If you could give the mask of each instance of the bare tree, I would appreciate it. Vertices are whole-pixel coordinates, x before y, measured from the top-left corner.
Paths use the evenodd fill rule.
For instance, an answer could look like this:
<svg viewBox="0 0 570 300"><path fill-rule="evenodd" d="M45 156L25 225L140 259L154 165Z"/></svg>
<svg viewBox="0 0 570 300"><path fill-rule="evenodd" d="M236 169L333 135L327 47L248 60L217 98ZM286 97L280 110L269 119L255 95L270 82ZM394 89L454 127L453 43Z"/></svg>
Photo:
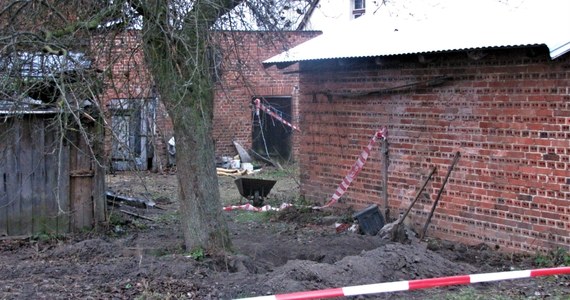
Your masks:
<svg viewBox="0 0 570 300"><path fill-rule="evenodd" d="M214 255L231 248L227 226L223 218L215 168L214 146L212 132L215 46L212 35L215 29L255 29L274 30L295 28L296 20L300 19L312 1L306 0L129 0L119 1L9 0L0 5L0 46L1 88L4 98L14 99L14 103L24 103L28 98L38 99L37 91L41 91L45 97L40 104L71 108L78 103L60 95L68 92L70 78L79 83L74 94L96 99L98 92L97 88L102 76L108 75L108 66L98 65L99 75L93 76L92 56L93 39L112 41L111 35L126 28L140 30L145 60L157 90L173 122L177 151L177 175L179 183L179 198L185 244L188 250L203 249ZM44 60L44 66L53 68L33 77L34 63ZM72 68L65 68L70 61L76 65ZM59 60L65 63L54 63L49 60Z"/></svg>

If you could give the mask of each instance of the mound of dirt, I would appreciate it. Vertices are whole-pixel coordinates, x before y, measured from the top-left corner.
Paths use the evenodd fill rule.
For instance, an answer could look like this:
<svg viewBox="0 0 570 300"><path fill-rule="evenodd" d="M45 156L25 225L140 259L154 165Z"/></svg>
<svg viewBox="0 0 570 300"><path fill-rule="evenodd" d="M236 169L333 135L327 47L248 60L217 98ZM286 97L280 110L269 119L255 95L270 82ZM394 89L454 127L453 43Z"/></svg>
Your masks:
<svg viewBox="0 0 570 300"><path fill-rule="evenodd" d="M467 264L451 262L435 252L426 249L425 245L417 244L411 244L388 243L371 250L355 255L347 256L333 263L325 263L307 260L292 260L268 273L262 275L255 279L256 282L264 282L261 286L255 288L255 292L261 295L266 294L281 293L357 285L384 282L465 274L476 272L476 268Z"/></svg>

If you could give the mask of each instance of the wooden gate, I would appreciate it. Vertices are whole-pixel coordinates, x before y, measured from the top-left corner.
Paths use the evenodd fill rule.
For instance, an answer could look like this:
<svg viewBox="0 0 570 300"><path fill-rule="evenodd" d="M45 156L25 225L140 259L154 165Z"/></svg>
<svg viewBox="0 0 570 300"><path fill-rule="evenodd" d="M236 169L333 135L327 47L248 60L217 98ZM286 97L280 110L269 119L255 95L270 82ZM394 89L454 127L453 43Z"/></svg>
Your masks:
<svg viewBox="0 0 570 300"><path fill-rule="evenodd" d="M82 124L84 134L75 125L63 131L61 124L56 118L54 113L31 112L14 116L0 116L3 120L0 124L0 236L25 236L44 233L51 234L59 234L94 227L99 223L106 220L106 208L104 170L95 158L101 153L102 132L94 122Z"/></svg>

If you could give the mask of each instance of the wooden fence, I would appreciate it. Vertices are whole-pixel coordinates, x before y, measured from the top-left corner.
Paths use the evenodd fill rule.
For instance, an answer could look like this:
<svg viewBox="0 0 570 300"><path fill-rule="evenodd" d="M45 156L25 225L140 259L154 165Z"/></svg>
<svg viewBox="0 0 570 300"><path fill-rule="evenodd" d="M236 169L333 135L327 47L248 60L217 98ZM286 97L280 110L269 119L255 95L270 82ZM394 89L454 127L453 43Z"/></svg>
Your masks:
<svg viewBox="0 0 570 300"><path fill-rule="evenodd" d="M104 170L93 157L97 157L101 148L97 141L102 140L98 126L93 122L82 125L88 134L82 134L75 125L64 130L53 114L31 113L17 116L0 116L0 236L27 236L37 234L60 234L80 230L94 228L99 223L106 220L106 208Z"/></svg>

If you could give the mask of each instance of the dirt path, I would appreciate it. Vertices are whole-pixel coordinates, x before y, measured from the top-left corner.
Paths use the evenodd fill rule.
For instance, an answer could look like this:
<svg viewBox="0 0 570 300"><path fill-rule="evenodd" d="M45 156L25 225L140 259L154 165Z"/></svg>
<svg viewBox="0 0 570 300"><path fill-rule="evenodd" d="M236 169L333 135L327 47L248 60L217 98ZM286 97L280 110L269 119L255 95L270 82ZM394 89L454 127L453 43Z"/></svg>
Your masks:
<svg viewBox="0 0 570 300"><path fill-rule="evenodd" d="M291 210L286 213L225 212L233 239L235 256L223 258L202 257L198 262L183 249L183 242L178 229L175 175L144 174L109 175L108 182L109 189L121 194L152 199L163 209L122 208L150 218L154 221L131 217L114 210L111 214L111 221L104 232L89 232L67 237L39 236L33 239L0 241L0 299L224 299L393 281L485 272L532 268L536 257L519 255L503 255L484 245L468 246L436 241L428 243L413 241L409 244L391 243L374 236L361 235L350 232L335 233L333 222L347 219L350 213L342 210L326 213ZM569 276L529 279L495 283L362 297L368 299L569 299L570 291ZM266 200L270 204L295 201L299 188L290 175L295 173L268 170L258 176L276 179L277 183ZM232 177L220 177L220 190L225 204L236 204L241 200Z"/></svg>

